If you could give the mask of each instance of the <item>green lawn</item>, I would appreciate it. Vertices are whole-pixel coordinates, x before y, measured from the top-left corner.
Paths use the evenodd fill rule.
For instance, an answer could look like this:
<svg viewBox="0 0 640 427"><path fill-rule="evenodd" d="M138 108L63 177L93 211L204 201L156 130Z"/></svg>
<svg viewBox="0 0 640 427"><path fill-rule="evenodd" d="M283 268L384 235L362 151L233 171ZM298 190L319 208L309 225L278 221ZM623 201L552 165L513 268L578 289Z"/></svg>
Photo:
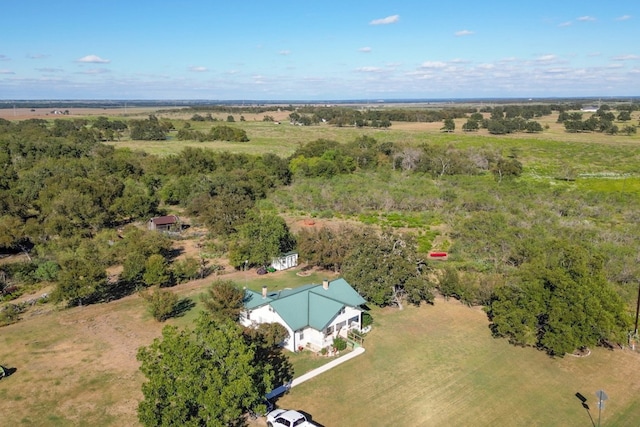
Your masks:
<svg viewBox="0 0 640 427"><path fill-rule="evenodd" d="M626 351L609 351L597 349L589 357L553 359L534 349L513 347L504 340L491 338L486 317L482 311L462 306L457 303L438 300L435 305L419 308L410 307L402 311L377 309L373 311L374 329L365 340L365 354L295 388L277 402L280 407L300 409L312 415L315 421L325 426L590 426L589 415L575 396L577 392L587 397L592 415L597 422L596 390L604 389L610 398L602 414L602 425L634 425L632 421L640 419L640 398L637 391L640 386L640 355Z"/></svg>
<svg viewBox="0 0 640 427"><path fill-rule="evenodd" d="M435 306L409 307L402 311L395 309L373 309L374 329L365 339L366 353L295 388L276 403L282 407L299 409L311 414L317 422L325 426L515 426L590 426L590 419L575 395L578 391L585 396L597 420L594 392L603 388L610 398L603 413L603 426L628 426L640 418L640 353L595 349L590 357L553 359L534 349L514 347L490 336L486 315L479 309L465 307L456 302L437 300ZM135 357L137 347L149 344L165 325L154 322L146 312L144 300L135 295L112 303L44 313L0 329L0 363L18 369L13 375L0 381L0 425L76 426L137 425L136 410L142 379ZM266 280L272 280L268 286L275 289L320 281L324 276L302 277L285 272L250 280L249 287L259 289ZM299 375L321 364L324 359L304 353L291 358ZM189 327L200 304L184 317L166 322ZM202 290L194 289L187 294L195 300Z"/></svg>

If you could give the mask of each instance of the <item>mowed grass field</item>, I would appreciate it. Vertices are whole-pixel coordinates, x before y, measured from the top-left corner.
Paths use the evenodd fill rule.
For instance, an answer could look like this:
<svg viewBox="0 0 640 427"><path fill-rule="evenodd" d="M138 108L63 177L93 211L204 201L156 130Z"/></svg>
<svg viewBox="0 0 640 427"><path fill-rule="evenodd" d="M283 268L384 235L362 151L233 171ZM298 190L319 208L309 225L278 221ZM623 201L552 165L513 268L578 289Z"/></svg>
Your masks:
<svg viewBox="0 0 640 427"><path fill-rule="evenodd" d="M592 416L597 420L595 392L603 388L610 398L602 414L603 425L634 426L640 418L640 354L625 350L595 349L589 357L553 359L534 349L510 346L505 340L491 338L486 316L480 309L463 306L457 302L438 299L433 306L409 307L402 311L395 309L373 309L374 328L365 341L366 353L295 388L276 402L280 407L300 409L310 414L322 426L590 426L589 414L574 395L578 392L587 397ZM106 304L43 312L0 330L0 363L18 369L13 375L0 381L0 426L138 426L136 411L142 381L135 355L138 347L150 344L164 325L156 322L146 313L143 300L135 295ZM274 275L265 282L253 275L248 278L249 287L258 289L266 282L273 289L317 281L323 274L293 280L290 272L279 280ZM197 300L212 278L175 287L174 292ZM200 307L185 316L167 323L188 327ZM296 357L293 362L301 368L317 362ZM264 425L264 420L258 420L251 425ZM241 284L242 273L233 278Z"/></svg>
<svg viewBox="0 0 640 427"><path fill-rule="evenodd" d="M589 412L584 409L575 394L580 393L585 396L596 425L598 414L595 391L603 389L609 397L602 415L602 426L638 426L640 418L640 355L631 351L595 349L590 356L581 358L569 356L553 359L534 349L510 346L505 340L491 338L486 315L480 309L463 306L457 302L438 299L434 306L410 307L402 311L394 309L373 310L374 328L365 341L366 353L293 389L277 402L280 407L300 409L312 415L314 421L325 426L591 426Z"/></svg>
<svg viewBox="0 0 640 427"><path fill-rule="evenodd" d="M137 405L142 398L141 387L144 377L138 370L136 355L138 347L151 344L154 338L159 337L166 323L189 328L201 309L200 296L216 278L214 276L170 288L182 298L189 298L197 305L182 317L171 319L165 323L156 322L146 311L146 304L140 296L134 295L108 303L60 310L50 304L38 306L26 313L19 323L0 328L0 365L17 370L11 376L0 380L0 426L137 426ZM218 277L234 281L237 285L259 290L264 284L272 291L311 283L320 283L324 277L333 277L331 273L323 274L315 272L303 277L296 275L296 269L262 276L256 275L255 271L229 273Z"/></svg>

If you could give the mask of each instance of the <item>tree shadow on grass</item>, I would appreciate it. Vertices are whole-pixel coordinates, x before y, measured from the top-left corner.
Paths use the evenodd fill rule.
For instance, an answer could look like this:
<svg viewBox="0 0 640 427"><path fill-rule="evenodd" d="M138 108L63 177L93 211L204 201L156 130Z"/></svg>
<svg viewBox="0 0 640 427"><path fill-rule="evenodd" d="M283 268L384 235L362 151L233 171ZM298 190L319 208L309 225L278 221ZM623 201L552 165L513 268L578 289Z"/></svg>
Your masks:
<svg viewBox="0 0 640 427"><path fill-rule="evenodd" d="M196 306L196 303L190 298L184 298L179 300L170 316L175 318L184 316L187 312Z"/></svg>
<svg viewBox="0 0 640 427"><path fill-rule="evenodd" d="M134 293L137 289L136 283L125 280L118 280L118 281L105 288L102 294L101 293L102 300L97 302L108 302L121 299Z"/></svg>

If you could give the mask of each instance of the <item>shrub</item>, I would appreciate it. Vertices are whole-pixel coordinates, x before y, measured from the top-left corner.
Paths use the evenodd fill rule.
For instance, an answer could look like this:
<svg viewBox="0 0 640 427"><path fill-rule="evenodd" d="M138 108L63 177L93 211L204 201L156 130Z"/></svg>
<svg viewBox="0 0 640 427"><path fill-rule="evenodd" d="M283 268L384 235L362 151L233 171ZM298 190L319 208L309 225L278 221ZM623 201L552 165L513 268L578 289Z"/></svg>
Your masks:
<svg viewBox="0 0 640 427"><path fill-rule="evenodd" d="M41 281L53 282L53 281L57 280L58 273L60 268L56 262L52 261L46 261L38 266L34 273L34 277Z"/></svg>
<svg viewBox="0 0 640 427"><path fill-rule="evenodd" d="M373 324L373 319L370 313L366 312L363 312L362 315L362 328L364 328Z"/></svg>
<svg viewBox="0 0 640 427"><path fill-rule="evenodd" d="M197 278L200 272L200 264L198 260L192 257L188 257L183 260L178 261L173 264L173 274L175 278L178 283L183 283Z"/></svg>
<svg viewBox="0 0 640 427"><path fill-rule="evenodd" d="M0 326L5 326L14 323L18 322L19 316L24 310L24 306L15 304L7 304L4 308L0 310Z"/></svg>
<svg viewBox="0 0 640 427"><path fill-rule="evenodd" d="M148 302L148 311L156 320L161 322L173 316L176 307L178 303L178 296L171 292L157 288L152 292L141 293L141 296Z"/></svg>
<svg viewBox="0 0 640 427"><path fill-rule="evenodd" d="M337 351L341 351L346 349L347 347L347 343L344 339L340 337L336 337L333 341L333 346Z"/></svg>

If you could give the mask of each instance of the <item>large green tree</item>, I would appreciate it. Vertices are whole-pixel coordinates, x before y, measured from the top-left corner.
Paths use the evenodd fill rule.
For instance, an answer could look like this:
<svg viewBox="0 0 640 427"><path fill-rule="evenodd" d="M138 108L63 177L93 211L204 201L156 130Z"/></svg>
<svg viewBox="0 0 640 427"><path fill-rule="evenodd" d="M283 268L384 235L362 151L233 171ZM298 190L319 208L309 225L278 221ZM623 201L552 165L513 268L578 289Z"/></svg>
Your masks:
<svg viewBox="0 0 640 427"><path fill-rule="evenodd" d="M273 258L289 251L293 249L295 245L295 240L283 218L271 211L262 212L255 210L251 210L247 216L247 221L239 228L239 241L237 245L233 247L230 253L230 259L233 265L240 267L246 260L251 265L267 265Z"/></svg>
<svg viewBox="0 0 640 427"><path fill-rule="evenodd" d="M231 321L215 321L203 313L198 319L193 330L179 331L176 327L168 326L163 329L162 339L155 339L151 346L139 348L137 357L141 364L141 370L147 379L142 388L144 399L139 403L138 416L141 423L146 426L243 426L243 414L249 410L264 411L263 397L273 386L274 373L270 365L256 362L256 346L245 339L238 325Z"/></svg>
<svg viewBox="0 0 640 427"><path fill-rule="evenodd" d="M203 304L211 316L216 319L238 321L240 314L243 309L244 291L237 286L233 281L228 280L216 279L210 286L202 298Z"/></svg>
<svg viewBox="0 0 640 427"><path fill-rule="evenodd" d="M335 230L327 227L303 229L296 235L297 246L301 259L308 264L337 272L341 270L342 264L346 255L351 250L351 241L358 231L352 227L344 226Z"/></svg>
<svg viewBox="0 0 640 427"><path fill-rule="evenodd" d="M516 282L496 289L491 303L487 310L492 323L492 330L496 336L507 337L511 342L521 345L535 345L553 355L563 355L579 348L610 343L623 343L630 326L629 317L622 300L607 281L604 272L604 259L594 250L560 240L549 242L548 249L521 266Z"/></svg>
<svg viewBox="0 0 640 427"><path fill-rule="evenodd" d="M347 256L343 266L343 272L345 279L349 281L363 297L372 303L380 306L395 305L402 308L405 301L415 304L425 301L429 302L433 300L432 285L427 275L428 269L425 263L417 256L415 242L408 236L403 236L384 230L381 235L371 229L361 236Z"/></svg>
<svg viewBox="0 0 640 427"><path fill-rule="evenodd" d="M100 297L100 293L105 289L107 276L106 271L102 262L98 257L96 248L92 244L87 243L74 252L61 256L60 265L60 270L57 277L57 286L51 296L53 301L57 302L66 301L71 305L81 305L84 303Z"/></svg>

